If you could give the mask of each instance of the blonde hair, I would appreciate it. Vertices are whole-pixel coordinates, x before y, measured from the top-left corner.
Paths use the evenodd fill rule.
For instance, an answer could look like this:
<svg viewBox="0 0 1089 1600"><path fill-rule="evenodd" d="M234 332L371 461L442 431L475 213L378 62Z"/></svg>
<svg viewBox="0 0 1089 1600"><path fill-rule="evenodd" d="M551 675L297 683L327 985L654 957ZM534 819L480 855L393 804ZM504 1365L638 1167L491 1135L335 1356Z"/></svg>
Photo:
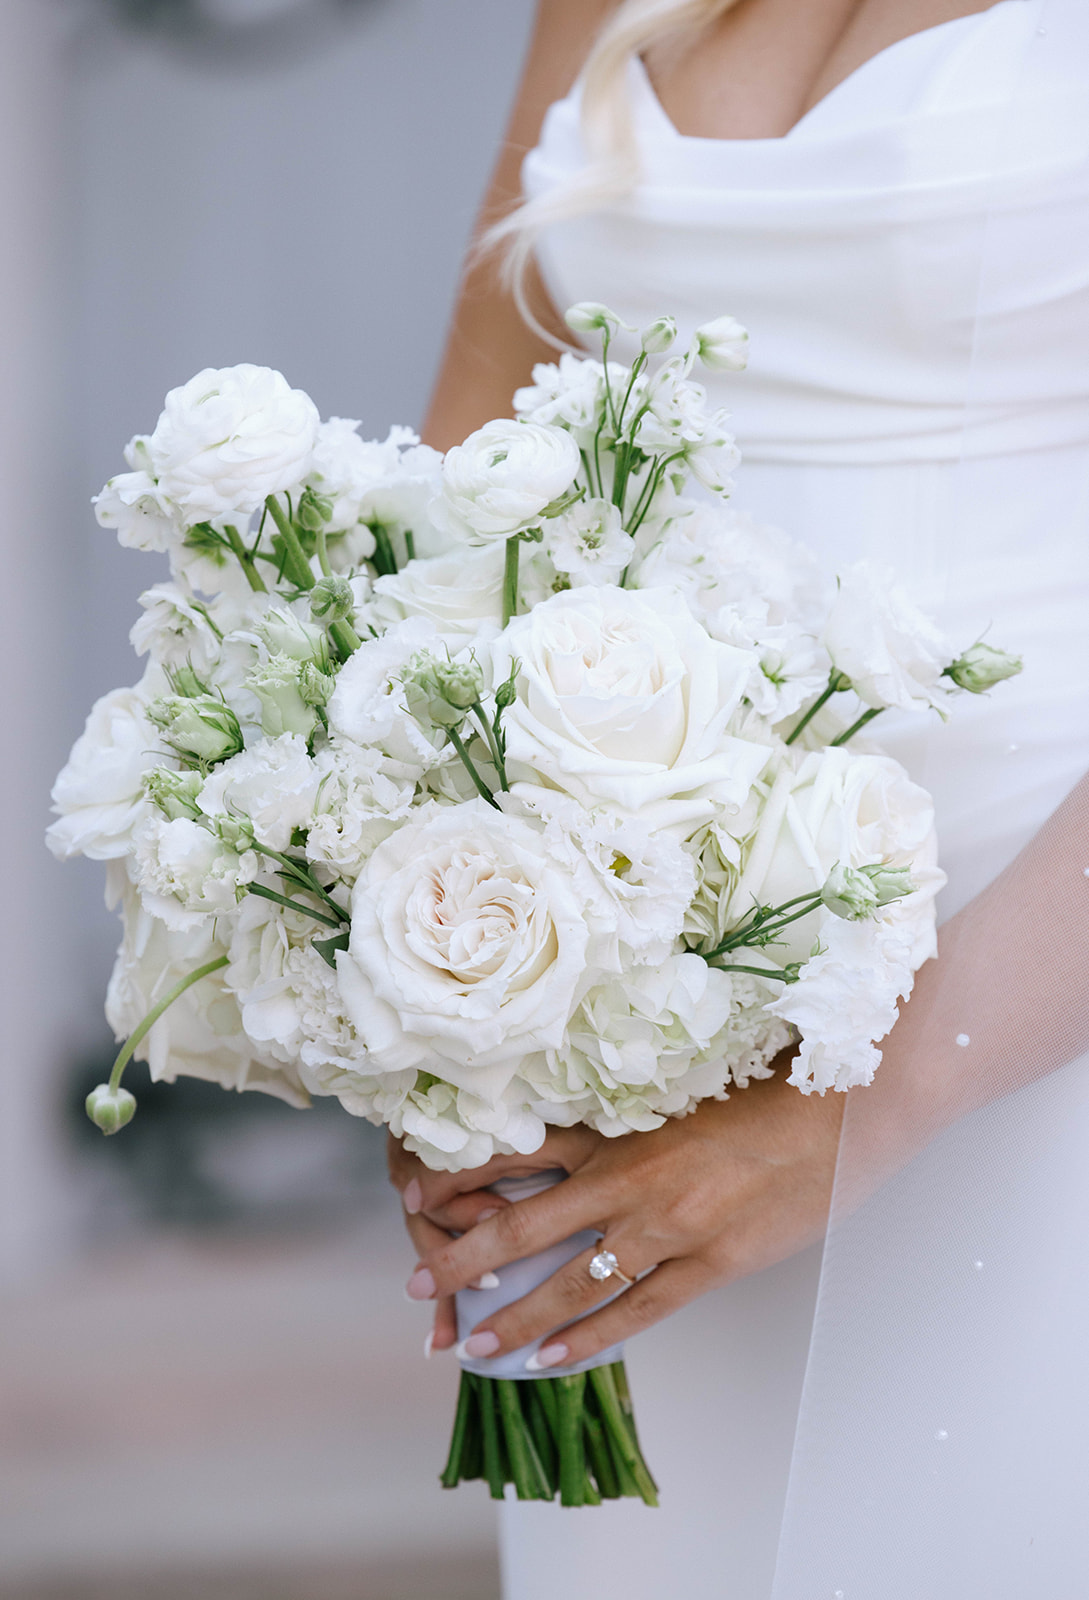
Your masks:
<svg viewBox="0 0 1089 1600"><path fill-rule="evenodd" d="M554 346L566 347L540 324L527 302L525 280L538 235L544 228L609 204L629 193L639 178L639 160L627 80L628 66L655 41L676 32L692 33L709 26L736 4L739 0L625 0L599 32L581 72L581 131L589 162L584 171L565 185L532 200L524 200L482 235L479 248L485 252L503 249L502 275L525 321Z"/></svg>

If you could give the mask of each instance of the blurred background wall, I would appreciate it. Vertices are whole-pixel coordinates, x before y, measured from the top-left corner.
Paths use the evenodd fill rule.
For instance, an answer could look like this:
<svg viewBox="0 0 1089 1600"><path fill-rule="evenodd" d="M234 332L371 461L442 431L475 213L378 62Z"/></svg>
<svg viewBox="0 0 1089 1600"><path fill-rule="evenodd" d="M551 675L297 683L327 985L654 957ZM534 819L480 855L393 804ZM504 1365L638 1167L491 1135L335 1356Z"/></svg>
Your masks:
<svg viewBox="0 0 1089 1600"><path fill-rule="evenodd" d="M368 435L422 418L474 210L499 140L531 21L532 0L201 0L212 42L167 28L179 0L4 0L0 8L0 499L4 560L0 641L7 711L3 763L5 1045L0 1071L0 1596L152 1595L428 1594L427 1565L448 1538L444 1600L455 1596L458 1557L474 1600L487 1600L490 1528L485 1506L429 1499L453 1378L427 1374L415 1353L425 1327L398 1296L407 1255L366 1128L341 1115L300 1118L275 1105L239 1114L196 1093L168 1111L142 1101L143 1141L87 1141L77 1101L110 1045L100 1008L118 934L95 863L54 864L41 846L50 783L95 696L140 675L127 640L139 592L160 577L158 558L121 550L94 524L88 497L121 466L125 440L153 427L165 392L203 366L248 360L277 366L329 413L360 418ZM398 1505L413 1494L439 1530L415 1545L416 1577L400 1575ZM406 1366L403 1388L383 1383L383 1363ZM306 1560L308 1576L300 1588L289 1564Z"/></svg>

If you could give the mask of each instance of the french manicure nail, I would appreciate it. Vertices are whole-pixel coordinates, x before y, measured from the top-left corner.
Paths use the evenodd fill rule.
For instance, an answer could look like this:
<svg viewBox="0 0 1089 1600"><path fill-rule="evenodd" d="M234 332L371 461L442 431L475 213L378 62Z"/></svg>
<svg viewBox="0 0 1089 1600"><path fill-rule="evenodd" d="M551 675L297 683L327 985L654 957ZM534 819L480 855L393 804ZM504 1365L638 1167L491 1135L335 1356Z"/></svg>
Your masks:
<svg viewBox="0 0 1089 1600"><path fill-rule="evenodd" d="M430 1330L426 1336L424 1343L424 1357L426 1361L431 1359L434 1337L434 1330Z"/></svg>
<svg viewBox="0 0 1089 1600"><path fill-rule="evenodd" d="M525 1364L526 1371L538 1371L545 1370L565 1362L569 1354L568 1347L561 1343L546 1345L529 1357Z"/></svg>
<svg viewBox="0 0 1089 1600"><path fill-rule="evenodd" d="M501 1208L497 1207L489 1207L480 1212L476 1221L481 1222L499 1214Z"/></svg>
<svg viewBox="0 0 1089 1600"><path fill-rule="evenodd" d="M433 1276L428 1268L419 1268L408 1281L404 1290L410 1300L419 1301L430 1299L435 1296L436 1288Z"/></svg>
<svg viewBox="0 0 1089 1600"><path fill-rule="evenodd" d="M494 1273L490 1271L486 1271L476 1280L468 1285L469 1289L482 1290L488 1290L498 1288L500 1283L498 1276Z"/></svg>
<svg viewBox="0 0 1089 1600"><path fill-rule="evenodd" d="M490 1357L498 1351L500 1344L500 1338L488 1329L470 1336L461 1342L458 1347L459 1358L480 1359Z"/></svg>
<svg viewBox="0 0 1089 1600"><path fill-rule="evenodd" d="M406 1187L402 1195L402 1201L404 1209L408 1215L416 1215L421 1211L423 1199L421 1187L419 1181L413 1178Z"/></svg>

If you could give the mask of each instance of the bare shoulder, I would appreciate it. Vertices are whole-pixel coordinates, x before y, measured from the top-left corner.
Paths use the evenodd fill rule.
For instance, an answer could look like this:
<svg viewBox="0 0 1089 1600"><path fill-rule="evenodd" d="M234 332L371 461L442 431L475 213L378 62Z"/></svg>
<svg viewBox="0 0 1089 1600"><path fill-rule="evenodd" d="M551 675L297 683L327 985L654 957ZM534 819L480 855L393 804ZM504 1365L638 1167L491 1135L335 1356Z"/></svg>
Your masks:
<svg viewBox="0 0 1089 1600"><path fill-rule="evenodd" d="M569 91L589 53L598 32L609 17L619 9L622 0L539 0L523 89L531 91L535 105L543 98L545 104L562 97Z"/></svg>

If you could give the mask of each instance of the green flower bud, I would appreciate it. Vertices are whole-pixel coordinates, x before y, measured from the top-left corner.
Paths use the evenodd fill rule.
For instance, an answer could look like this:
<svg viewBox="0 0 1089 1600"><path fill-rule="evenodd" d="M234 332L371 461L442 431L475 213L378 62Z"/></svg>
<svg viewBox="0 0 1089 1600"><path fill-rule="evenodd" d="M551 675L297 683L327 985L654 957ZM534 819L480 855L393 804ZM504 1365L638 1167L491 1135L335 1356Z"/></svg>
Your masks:
<svg viewBox="0 0 1089 1600"><path fill-rule="evenodd" d="M152 770L144 775L143 786L145 796L160 808L171 821L184 817L193 819L200 815L197 799L203 780L200 774L192 771L182 772L161 768Z"/></svg>
<svg viewBox="0 0 1089 1600"><path fill-rule="evenodd" d="M443 661L421 650L407 663L402 681L409 711L419 722L447 728L459 728L464 721L467 711L478 702L483 691L483 671L476 662L462 663Z"/></svg>
<svg viewBox="0 0 1089 1600"><path fill-rule="evenodd" d="M869 875L864 871L837 863L832 869L821 891L821 899L825 906L837 916L850 921L864 920L872 915L880 903L877 891Z"/></svg>
<svg viewBox="0 0 1089 1600"><path fill-rule="evenodd" d="M209 766L229 758L243 750L244 743L237 717L227 704L211 693L194 697L164 696L152 703L148 710L149 719L163 731L165 742L181 756L191 758L203 766Z"/></svg>
<svg viewBox="0 0 1089 1600"><path fill-rule="evenodd" d="M297 508L295 520L301 528L310 533L317 533L331 518L333 507L332 497L320 494L312 488L306 488L303 493Z"/></svg>
<svg viewBox="0 0 1089 1600"><path fill-rule="evenodd" d="M649 324L641 333L641 347L648 355L664 353L671 347L677 336L677 324L671 316L661 316Z"/></svg>
<svg viewBox="0 0 1089 1600"><path fill-rule="evenodd" d="M497 711L504 711L516 700L516 680L520 665L520 661L516 660L512 662L511 671L507 679L496 689L495 700Z"/></svg>
<svg viewBox="0 0 1089 1600"><path fill-rule="evenodd" d="M270 655L267 661L254 667L247 676L246 683L260 701L262 730L271 737L293 732L309 740L319 722L316 709L303 698L300 677L304 664L286 654L278 652Z"/></svg>
<svg viewBox="0 0 1089 1600"><path fill-rule="evenodd" d="M311 616L315 619L330 621L348 619L352 617L355 605L353 593L349 582L341 577L326 577L319 580L311 590L309 596Z"/></svg>
<svg viewBox="0 0 1089 1600"><path fill-rule="evenodd" d="M169 681L175 694L184 697L193 698L210 693L209 686L200 679L190 664L186 664L168 672Z"/></svg>
<svg viewBox="0 0 1089 1600"><path fill-rule="evenodd" d="M584 332L607 329L611 332L622 326L626 326L618 316L606 306L597 302L579 302L568 308L564 315L564 320L573 331Z"/></svg>
<svg viewBox="0 0 1089 1600"><path fill-rule="evenodd" d="M212 820L212 826L216 835L225 846L236 854L241 855L255 847L255 835L251 823L246 819L234 816L218 816Z"/></svg>
<svg viewBox="0 0 1089 1600"><path fill-rule="evenodd" d="M713 320L697 329L694 338L695 354L702 364L710 370L725 371L743 371L748 363L748 331L732 316L724 315Z"/></svg>
<svg viewBox="0 0 1089 1600"><path fill-rule="evenodd" d="M276 607L265 613L254 625L252 630L265 646L270 656L282 655L298 662L314 659L325 670L330 664L327 639L323 630L303 620L285 608Z"/></svg>
<svg viewBox="0 0 1089 1600"><path fill-rule="evenodd" d="M95 1087L86 1098L85 1107L88 1117L106 1135L114 1134L132 1120L136 1107L135 1097L123 1087L113 1089L106 1082Z"/></svg>
<svg viewBox="0 0 1089 1600"><path fill-rule="evenodd" d="M323 706L327 704L334 690L336 681L335 676L324 672L313 662L303 662L299 668L298 679L301 696L306 705L314 707Z"/></svg>
<svg viewBox="0 0 1089 1600"><path fill-rule="evenodd" d="M877 895L879 905L884 905L892 901L906 896L914 892L916 886L908 868L893 868L883 864L879 864L861 869L869 878Z"/></svg>
<svg viewBox="0 0 1089 1600"><path fill-rule="evenodd" d="M1023 670L1023 663L1021 658L990 646L981 641L975 644L960 657L945 668L944 675L948 677L959 687L971 693L978 694L986 692L999 682L1017 675Z"/></svg>

